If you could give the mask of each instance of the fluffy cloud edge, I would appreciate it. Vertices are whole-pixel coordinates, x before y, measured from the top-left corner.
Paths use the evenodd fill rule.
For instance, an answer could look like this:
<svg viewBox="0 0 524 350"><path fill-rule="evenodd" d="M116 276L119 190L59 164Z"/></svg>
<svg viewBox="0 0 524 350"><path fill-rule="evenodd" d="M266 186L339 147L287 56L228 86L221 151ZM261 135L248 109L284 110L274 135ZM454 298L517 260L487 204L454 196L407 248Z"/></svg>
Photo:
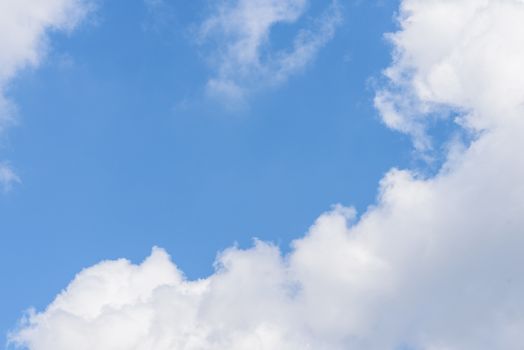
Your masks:
<svg viewBox="0 0 524 350"><path fill-rule="evenodd" d="M37 2L25 0L7 0L0 3L0 138L4 137L10 127L16 123L16 105L9 97L9 86L20 71L30 68L36 69L49 51L49 33L53 31L72 32L95 7L95 2L91 0L46 0ZM20 178L5 160L0 166L0 185L7 191L15 184L20 182Z"/></svg>

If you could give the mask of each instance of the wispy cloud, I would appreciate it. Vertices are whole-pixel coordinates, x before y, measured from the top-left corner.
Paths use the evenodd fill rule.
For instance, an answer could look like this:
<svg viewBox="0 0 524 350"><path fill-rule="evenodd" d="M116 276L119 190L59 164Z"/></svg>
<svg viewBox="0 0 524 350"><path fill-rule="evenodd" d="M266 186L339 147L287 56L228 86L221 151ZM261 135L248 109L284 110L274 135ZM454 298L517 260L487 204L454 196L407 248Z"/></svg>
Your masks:
<svg viewBox="0 0 524 350"><path fill-rule="evenodd" d="M48 50L48 40L47 35L49 31L71 31L92 8L92 2L88 0L43 0L39 1L23 0L2 0L0 4L0 138L7 128L12 125L15 119L15 106L8 98L9 83L15 78L17 73L23 69L37 67ZM15 175L4 176L5 179L16 179Z"/></svg>
<svg viewBox="0 0 524 350"><path fill-rule="evenodd" d="M304 237L293 242L291 252L284 257L276 246L259 241L249 250L228 249L218 256L216 272L207 279L187 281L163 250L157 249L139 266L124 260L104 262L85 270L42 312L29 314L25 324L12 335L12 341L34 350L187 349L385 349L408 348L429 350L458 349L490 350L495 349L520 350L524 341L524 256L521 251L524 246L524 158L521 153L524 148L524 66L524 2L517 0L470 0L452 1L430 0L403 0L400 19L401 29L392 36L395 47L395 60L387 71L391 83L378 96L392 103L388 109L378 102L387 125L418 137L413 125L424 127L427 108L452 108L461 115L456 121L465 128L483 132L470 145L454 148L442 169L435 177L425 179L408 170L393 169L381 181L377 203L358 219L354 210L339 206L320 216Z"/></svg>
<svg viewBox="0 0 524 350"><path fill-rule="evenodd" d="M20 179L9 164L4 162L0 164L0 184L4 191L9 191L14 184L19 183L20 183Z"/></svg>
<svg viewBox="0 0 524 350"><path fill-rule="evenodd" d="M286 81L288 77L304 69L315 57L320 49L333 38L336 28L341 22L341 11L337 1L333 1L323 14L307 27L299 29L293 42L288 49L274 50L271 45L270 34L277 24L294 25L307 10L307 0L222 0L217 2L213 12L200 27L199 36L201 42L210 44L211 48L208 57L210 63L214 70L214 76L208 81L207 88L209 93L230 101L243 101L249 93L264 87L273 86Z"/></svg>

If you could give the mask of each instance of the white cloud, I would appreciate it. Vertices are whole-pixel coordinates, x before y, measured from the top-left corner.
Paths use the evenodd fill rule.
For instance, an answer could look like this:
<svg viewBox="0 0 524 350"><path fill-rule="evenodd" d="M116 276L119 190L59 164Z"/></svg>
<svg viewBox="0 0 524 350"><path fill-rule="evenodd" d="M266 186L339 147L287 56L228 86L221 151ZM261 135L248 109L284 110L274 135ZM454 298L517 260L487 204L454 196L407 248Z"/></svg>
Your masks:
<svg viewBox="0 0 524 350"><path fill-rule="evenodd" d="M395 61L388 71L393 82L385 101L395 103L383 111L387 124L410 133L425 122L421 111L447 107L461 113L460 124L481 134L469 147L454 147L440 173L427 180L405 170L391 170L381 181L378 203L357 220L353 210L339 207L321 216L304 237L295 241L291 253L283 257L275 246L258 241L250 250L228 249L219 256L216 273L203 280L189 282L158 248L142 265L133 265L123 260L103 263L82 271L45 311L29 315L24 325L12 335L12 340L33 350L96 349L100 350L243 349L349 349L367 350L408 348L428 350L489 349L520 350L524 341L524 233L524 140L523 95L524 67L520 64L524 47L524 2L516 0L455 1L449 0L404 0L402 4L401 30L393 36L397 52ZM387 121L392 110L398 114L396 121Z"/></svg>
<svg viewBox="0 0 524 350"><path fill-rule="evenodd" d="M311 28L299 30L291 47L280 50L273 49L270 34L277 24L295 24L307 10L308 0L220 0L215 6L213 13L205 20L200 29L201 42L211 43L212 48L209 58L211 65L216 69L215 76L208 81L207 87L209 93L230 101L242 101L251 91L283 82L291 75L303 70L316 56L319 50L334 36L336 28L341 21L341 15L338 2L334 0L321 17L316 20Z"/></svg>
<svg viewBox="0 0 524 350"><path fill-rule="evenodd" d="M12 185L16 183L20 183L20 179L9 164L5 162L1 163L0 164L0 184L4 191L8 191L11 189Z"/></svg>
<svg viewBox="0 0 524 350"><path fill-rule="evenodd" d="M38 66L48 49L47 34L50 30L71 31L91 8L87 0L1 0L0 5L0 137L14 121L14 107L12 102L7 99L9 84L19 71L26 68ZM17 177L16 176L2 176L2 183L6 184Z"/></svg>
<svg viewBox="0 0 524 350"><path fill-rule="evenodd" d="M403 30L389 37L395 46L395 64L385 72L394 85L394 89L386 89L377 95L376 104L382 112L385 123L390 127L413 135L419 148L424 148L428 143L425 133L426 122L445 105L464 111L459 121L465 127L475 132L493 128L508 119L521 117L524 94L524 78L518 76L521 64L524 60L524 48L517 39L524 37L524 25L522 21L522 0L478 0L444 1L429 0L425 1L403 1L400 19Z"/></svg>

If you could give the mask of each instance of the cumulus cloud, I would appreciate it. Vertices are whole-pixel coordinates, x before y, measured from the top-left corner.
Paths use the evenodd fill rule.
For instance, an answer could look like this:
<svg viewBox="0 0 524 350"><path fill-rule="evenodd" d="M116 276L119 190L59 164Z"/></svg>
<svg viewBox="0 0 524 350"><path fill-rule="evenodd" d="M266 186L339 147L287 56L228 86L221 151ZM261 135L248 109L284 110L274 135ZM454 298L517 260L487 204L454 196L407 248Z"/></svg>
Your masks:
<svg viewBox="0 0 524 350"><path fill-rule="evenodd" d="M2 0L0 4L0 138L9 126L13 124L15 117L15 108L13 104L7 97L9 84L19 71L23 69L38 66L48 49L48 40L46 34L51 30L68 31L73 29L91 8L87 0L42 0L38 1L26 0ZM0 183L7 186L17 179L10 168L4 165L0 174Z"/></svg>
<svg viewBox="0 0 524 350"><path fill-rule="evenodd" d="M483 0L431 1L402 1L400 23L403 30L389 36L395 48L394 63L385 73L392 83L392 87L381 91L377 96L375 102L388 126L414 136L417 147L424 148L429 145L425 130L429 119L449 115L449 109L461 112L457 121L465 128L474 132L491 129L503 123L505 119L521 118L524 93L524 79L520 78L520 66L524 59L524 48L520 43L520 38L524 37L524 26L522 22L522 0Z"/></svg>
<svg viewBox="0 0 524 350"><path fill-rule="evenodd" d="M213 12L201 25L199 36L203 43L213 42L209 60L215 71L215 75L207 83L208 93L231 101L242 101L249 92L264 86L276 85L283 82L291 75L304 69L315 57L320 49L334 36L336 28L341 21L341 13L337 0L333 0L321 17L317 19L310 27L299 30L291 46L287 49L273 50L270 35L275 26L279 24L293 25L305 14L308 4L308 0L222 0L217 2Z"/></svg>
<svg viewBox="0 0 524 350"><path fill-rule="evenodd" d="M393 169L381 181L377 203L358 218L353 209L339 206L320 216L304 237L293 242L291 252L285 256L273 245L259 241L249 250L231 248L218 255L215 274L198 281L188 281L160 248L138 266L124 260L103 262L85 270L42 312L31 312L10 340L31 350L97 349L101 350L244 349L332 349L519 350L524 342L524 233L524 138L523 97L524 2L517 0L403 0L401 7L401 29L391 37L395 45L394 61L387 72L392 84L378 94L378 104L387 125L419 137L415 130L422 128L434 110L453 109L463 127L479 134L470 145L455 145L438 175L425 179L408 170Z"/></svg>

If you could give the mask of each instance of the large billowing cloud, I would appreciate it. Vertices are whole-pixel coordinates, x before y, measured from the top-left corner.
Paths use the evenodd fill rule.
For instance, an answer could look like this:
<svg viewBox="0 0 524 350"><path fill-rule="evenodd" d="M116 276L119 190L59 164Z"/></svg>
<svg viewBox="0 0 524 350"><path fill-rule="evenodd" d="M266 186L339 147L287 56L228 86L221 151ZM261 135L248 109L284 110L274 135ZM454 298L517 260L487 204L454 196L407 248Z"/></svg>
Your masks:
<svg viewBox="0 0 524 350"><path fill-rule="evenodd" d="M308 5L308 0L221 0L216 2L213 13L205 20L200 29L200 37L203 42L215 42L208 58L216 74L207 84L208 92L223 99L236 102L242 101L250 91L264 86L273 85L283 82L291 75L301 70L314 59L318 51L332 38L341 19L340 11L337 0L333 0L322 16L316 20L312 28L300 29L290 48L276 51L271 47L270 34L277 24L295 24L304 13Z"/></svg>
<svg viewBox="0 0 524 350"><path fill-rule="evenodd" d="M424 131L429 118L442 117L443 110L451 108L460 113L457 122L470 131L490 130L511 123L513 119L522 119L522 103L524 99L524 81L522 67L524 59L524 47L521 43L524 37L523 10L524 2L520 0L503 0L411 1L402 2L402 30L390 37L395 46L394 65L385 72L396 88L379 92L375 103L381 111L385 122L390 127L414 135L417 147L424 148L429 143Z"/></svg>
<svg viewBox="0 0 524 350"><path fill-rule="evenodd" d="M48 48L46 35L50 30L67 31L72 30L90 9L89 0L1 0L0 5L0 137L14 121L15 116L15 106L6 96L10 82L21 69L32 67L36 67L44 56ZM3 162L0 166L0 183L7 189L12 182L20 181L11 168Z"/></svg>
<svg viewBox="0 0 524 350"><path fill-rule="evenodd" d="M320 217L305 236L295 241L291 253L283 256L274 245L258 242L250 250L228 249L219 256L215 274L199 281L187 281L163 250L157 249L139 266L124 260L103 262L82 272L43 312L29 314L25 323L12 335L11 340L32 350L96 349L100 350L249 349L327 349L520 350L524 341L524 156L524 111L524 2L517 0L403 0L400 31L392 36L395 47L394 62L387 72L392 84L378 94L377 103L388 126L412 134L419 145L424 145L426 120L447 110L459 115L457 122L476 136L468 146L453 141L445 164L437 175L427 179L407 170L391 170L381 182L378 202L358 219L353 210L338 206Z"/></svg>

